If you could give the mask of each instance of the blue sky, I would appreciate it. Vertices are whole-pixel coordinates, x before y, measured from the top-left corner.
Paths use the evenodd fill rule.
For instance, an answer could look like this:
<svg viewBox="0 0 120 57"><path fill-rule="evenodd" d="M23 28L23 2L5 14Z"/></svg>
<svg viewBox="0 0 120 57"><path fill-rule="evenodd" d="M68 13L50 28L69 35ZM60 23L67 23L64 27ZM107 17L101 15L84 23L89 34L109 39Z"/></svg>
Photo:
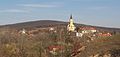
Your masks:
<svg viewBox="0 0 120 57"><path fill-rule="evenodd" d="M11 24L16 23L29 21L44 20L53 20L68 21L69 19L69 17L72 13L75 22L85 24L93 25L97 26L112 27L120 28L120 0L0 0L0 25Z"/></svg>

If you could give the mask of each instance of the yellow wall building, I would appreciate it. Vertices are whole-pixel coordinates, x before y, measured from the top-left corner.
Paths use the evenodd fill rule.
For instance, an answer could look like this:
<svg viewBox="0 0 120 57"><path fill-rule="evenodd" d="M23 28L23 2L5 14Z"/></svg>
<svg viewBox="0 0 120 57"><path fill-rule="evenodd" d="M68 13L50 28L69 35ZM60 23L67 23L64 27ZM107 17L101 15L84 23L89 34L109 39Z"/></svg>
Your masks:
<svg viewBox="0 0 120 57"><path fill-rule="evenodd" d="M71 14L69 21L69 25L68 23L67 30L73 32L74 32L76 27L75 28L74 22Z"/></svg>

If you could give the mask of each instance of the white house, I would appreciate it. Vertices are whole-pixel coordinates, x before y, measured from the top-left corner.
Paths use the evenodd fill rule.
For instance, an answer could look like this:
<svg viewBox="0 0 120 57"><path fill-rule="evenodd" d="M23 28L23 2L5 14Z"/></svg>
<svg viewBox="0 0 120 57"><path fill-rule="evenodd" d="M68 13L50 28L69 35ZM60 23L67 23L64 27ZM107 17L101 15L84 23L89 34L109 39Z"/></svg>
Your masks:
<svg viewBox="0 0 120 57"><path fill-rule="evenodd" d="M83 35L83 33L76 32L76 36L78 37L82 37Z"/></svg>

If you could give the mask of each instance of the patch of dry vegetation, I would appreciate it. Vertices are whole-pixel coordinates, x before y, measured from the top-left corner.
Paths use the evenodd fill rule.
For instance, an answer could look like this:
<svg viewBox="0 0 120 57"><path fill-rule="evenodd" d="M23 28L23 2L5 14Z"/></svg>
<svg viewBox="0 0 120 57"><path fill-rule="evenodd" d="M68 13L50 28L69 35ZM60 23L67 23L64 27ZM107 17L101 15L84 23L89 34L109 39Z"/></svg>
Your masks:
<svg viewBox="0 0 120 57"><path fill-rule="evenodd" d="M70 36L68 32L67 32L65 28L63 30L59 29L58 28L57 32L47 31L49 32L42 32L36 35L31 37L25 34L13 33L8 29L0 30L0 57L75 57L70 55L72 55L72 54L76 56L77 57L88 57L92 55L99 54L104 54L108 52L109 50L109 53L113 54L113 57L115 57L115 53L118 57L120 54L120 49L119 51L120 47L120 35L116 35L111 37L106 37L96 38L94 41L88 42L85 41L88 39L85 35L83 38L73 37L75 36ZM51 50L49 50L49 46L50 48L51 46L55 46L56 48L56 45L58 49L53 49L51 54ZM82 47L84 47L82 51L81 52Z"/></svg>

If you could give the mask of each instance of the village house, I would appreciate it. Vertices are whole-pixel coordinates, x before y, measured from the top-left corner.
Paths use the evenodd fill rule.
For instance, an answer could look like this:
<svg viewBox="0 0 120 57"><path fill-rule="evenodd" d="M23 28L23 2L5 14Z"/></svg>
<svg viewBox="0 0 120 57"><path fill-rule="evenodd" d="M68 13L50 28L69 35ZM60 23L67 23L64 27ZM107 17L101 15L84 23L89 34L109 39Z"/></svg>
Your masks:
<svg viewBox="0 0 120 57"><path fill-rule="evenodd" d="M82 37L83 35L83 33L77 32L76 33L77 38L78 37Z"/></svg>
<svg viewBox="0 0 120 57"><path fill-rule="evenodd" d="M97 36L100 37L112 36L112 34L108 32L109 33L98 33Z"/></svg>
<svg viewBox="0 0 120 57"><path fill-rule="evenodd" d="M93 33L97 32L96 28L90 27L80 27L81 33L85 34L86 33Z"/></svg>
<svg viewBox="0 0 120 57"><path fill-rule="evenodd" d="M28 32L24 29L23 29L18 32L21 34L26 34Z"/></svg>
<svg viewBox="0 0 120 57"><path fill-rule="evenodd" d="M58 53L59 52L63 50L65 48L63 46L59 45L50 45L52 46L48 46L48 51L52 54L57 55Z"/></svg>

